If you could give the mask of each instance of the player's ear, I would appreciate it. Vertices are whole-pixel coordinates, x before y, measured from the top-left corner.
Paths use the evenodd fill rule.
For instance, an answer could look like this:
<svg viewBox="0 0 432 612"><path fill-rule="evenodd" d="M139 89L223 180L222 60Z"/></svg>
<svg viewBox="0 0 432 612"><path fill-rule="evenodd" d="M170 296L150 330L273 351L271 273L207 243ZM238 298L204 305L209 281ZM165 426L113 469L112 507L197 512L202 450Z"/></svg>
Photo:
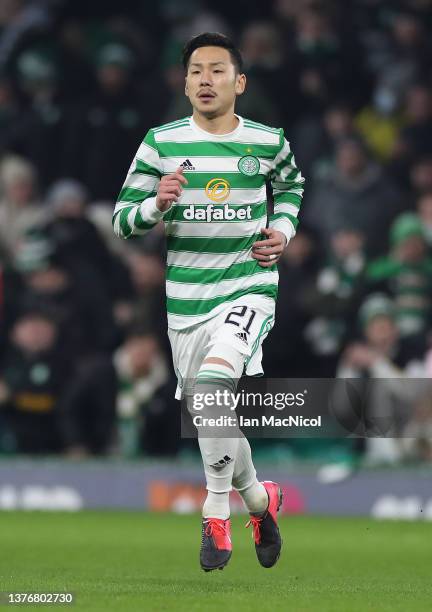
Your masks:
<svg viewBox="0 0 432 612"><path fill-rule="evenodd" d="M238 73L236 77L235 90L236 95L240 95L244 92L246 85L246 75L242 73Z"/></svg>
<svg viewBox="0 0 432 612"><path fill-rule="evenodd" d="M189 96L188 87L187 76L186 74L185 79L185 94L188 98Z"/></svg>

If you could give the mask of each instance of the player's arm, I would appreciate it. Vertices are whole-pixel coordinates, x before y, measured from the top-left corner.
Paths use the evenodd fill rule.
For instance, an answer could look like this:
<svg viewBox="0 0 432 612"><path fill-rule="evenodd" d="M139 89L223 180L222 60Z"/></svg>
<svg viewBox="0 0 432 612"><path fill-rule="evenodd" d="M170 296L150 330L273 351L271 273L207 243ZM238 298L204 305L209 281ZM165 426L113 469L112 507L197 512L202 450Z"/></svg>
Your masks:
<svg viewBox="0 0 432 612"><path fill-rule="evenodd" d="M268 228L261 230L266 239L254 244L252 256L257 259L262 267L270 267L277 262L290 239L295 235L298 222L298 215L303 195L304 185L304 179L296 166L294 156L287 141L284 136L283 130L281 128L279 151L273 161L269 176L272 188L274 203L274 213L270 216Z"/></svg>
<svg viewBox="0 0 432 612"><path fill-rule="evenodd" d="M295 235L298 222L298 215L303 195L305 181L296 165L293 153L287 140L285 139L283 130L281 130L281 147L279 152L273 162L273 168L270 174L274 203L274 213L270 216L269 227L282 232L287 237L287 243Z"/></svg>
<svg viewBox="0 0 432 612"><path fill-rule="evenodd" d="M125 238L135 235L143 235L155 226L164 216L171 206L173 201L177 201L181 193L182 185L187 183L180 167L174 174L162 176L162 168L156 144L152 130L150 130L141 144L134 158L118 198L113 215L113 225L115 234L120 237Z"/></svg>

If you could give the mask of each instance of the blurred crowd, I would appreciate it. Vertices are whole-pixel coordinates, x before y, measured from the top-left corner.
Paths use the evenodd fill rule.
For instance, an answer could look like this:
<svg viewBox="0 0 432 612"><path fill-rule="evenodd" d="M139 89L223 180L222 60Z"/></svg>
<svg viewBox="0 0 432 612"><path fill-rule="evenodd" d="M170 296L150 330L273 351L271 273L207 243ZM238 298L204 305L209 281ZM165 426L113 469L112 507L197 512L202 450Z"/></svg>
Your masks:
<svg viewBox="0 0 432 612"><path fill-rule="evenodd" d="M142 238L122 242L113 235L111 221L115 200L136 149L150 127L190 114L179 57L183 42L202 31L220 31L232 36L242 49L248 81L247 92L238 100L237 113L285 130L307 184L298 230L280 262L280 284L276 327L265 343L264 366L268 377L347 377L394 380L375 403L395 414L393 444L358 443L354 451L382 460L432 460L432 397L428 385L411 385L409 418L400 417L401 386L408 379L428 379L432 366L432 0L271 0L267 2L175 0L80 3L63 0L2 0L0 10L0 453L60 453L75 457L98 455L175 455L180 448L174 378L166 335L163 226Z"/></svg>

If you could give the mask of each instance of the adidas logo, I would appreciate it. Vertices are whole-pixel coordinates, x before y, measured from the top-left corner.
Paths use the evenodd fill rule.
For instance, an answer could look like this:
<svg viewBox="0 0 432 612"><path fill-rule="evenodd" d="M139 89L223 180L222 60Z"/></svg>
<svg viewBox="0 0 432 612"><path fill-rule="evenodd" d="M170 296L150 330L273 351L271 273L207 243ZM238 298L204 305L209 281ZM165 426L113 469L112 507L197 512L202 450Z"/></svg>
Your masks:
<svg viewBox="0 0 432 612"><path fill-rule="evenodd" d="M187 159L179 165L185 170L190 171L195 170L195 168L189 159Z"/></svg>
<svg viewBox="0 0 432 612"><path fill-rule="evenodd" d="M237 337L241 340L246 344L248 343L247 332L239 332L235 334L235 337Z"/></svg>
<svg viewBox="0 0 432 612"><path fill-rule="evenodd" d="M218 468L224 467L234 460L226 454L223 458L213 464L211 464L211 467Z"/></svg>

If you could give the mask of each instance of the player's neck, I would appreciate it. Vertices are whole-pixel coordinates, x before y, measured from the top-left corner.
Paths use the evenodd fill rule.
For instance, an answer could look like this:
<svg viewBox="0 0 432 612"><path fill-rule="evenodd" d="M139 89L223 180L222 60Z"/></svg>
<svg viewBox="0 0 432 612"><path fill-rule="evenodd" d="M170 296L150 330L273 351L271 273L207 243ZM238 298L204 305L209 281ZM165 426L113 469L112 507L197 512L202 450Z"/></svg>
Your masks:
<svg viewBox="0 0 432 612"><path fill-rule="evenodd" d="M226 114L219 116L210 118L206 117L194 110L193 114L193 118L198 127L212 134L227 134L235 130L239 123L238 117L234 113L233 109Z"/></svg>

